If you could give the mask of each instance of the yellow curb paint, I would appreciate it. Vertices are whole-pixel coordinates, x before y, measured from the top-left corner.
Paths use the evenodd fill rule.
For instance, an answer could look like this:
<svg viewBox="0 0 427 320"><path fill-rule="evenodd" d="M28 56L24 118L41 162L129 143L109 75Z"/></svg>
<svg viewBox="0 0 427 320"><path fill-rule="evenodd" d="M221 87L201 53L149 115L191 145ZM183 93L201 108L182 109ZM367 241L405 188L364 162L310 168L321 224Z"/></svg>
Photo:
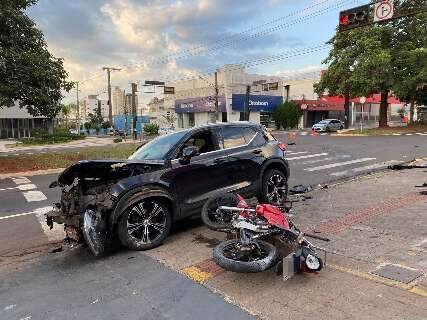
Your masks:
<svg viewBox="0 0 427 320"><path fill-rule="evenodd" d="M336 270L352 274L361 278L367 279L368 280L377 282L390 286L396 287L404 290L408 290L412 288L413 287L399 282L371 274L367 272L355 270L348 268L340 266L328 264L328 267L331 267Z"/></svg>
<svg viewBox="0 0 427 320"><path fill-rule="evenodd" d="M197 282L201 283L213 277L213 274L203 271L199 268L195 266L191 266L181 270L181 272L187 276L188 277L196 281Z"/></svg>
<svg viewBox="0 0 427 320"><path fill-rule="evenodd" d="M389 286L398 288L420 296L427 297L427 291L421 288L406 284L400 282L385 278L362 271L355 270L348 268L332 264L328 264L328 267L343 272L351 274L364 279L380 283Z"/></svg>
<svg viewBox="0 0 427 320"><path fill-rule="evenodd" d="M417 287L413 287L412 289L408 290L409 292L425 297L427 297L427 290Z"/></svg>

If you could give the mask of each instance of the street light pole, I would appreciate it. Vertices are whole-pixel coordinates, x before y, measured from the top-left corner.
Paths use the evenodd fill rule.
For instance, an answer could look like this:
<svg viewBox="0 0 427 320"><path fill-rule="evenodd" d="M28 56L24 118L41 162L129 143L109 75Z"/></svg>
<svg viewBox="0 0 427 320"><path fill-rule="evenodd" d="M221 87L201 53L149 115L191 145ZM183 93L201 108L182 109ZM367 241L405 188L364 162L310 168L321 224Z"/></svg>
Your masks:
<svg viewBox="0 0 427 320"><path fill-rule="evenodd" d="M112 107L111 98L111 71L118 71L122 70L120 68L108 67L104 67L101 69L106 70L107 70L107 77L108 95L109 114L109 121L112 126L113 123Z"/></svg>
<svg viewBox="0 0 427 320"><path fill-rule="evenodd" d="M80 134L80 114L79 97L79 81L74 81L74 83L76 86L76 114L77 130L79 136Z"/></svg>
<svg viewBox="0 0 427 320"><path fill-rule="evenodd" d="M216 122L218 118L219 108L218 93L219 95L218 80L218 74L216 70L215 72L215 105L215 121L213 122Z"/></svg>

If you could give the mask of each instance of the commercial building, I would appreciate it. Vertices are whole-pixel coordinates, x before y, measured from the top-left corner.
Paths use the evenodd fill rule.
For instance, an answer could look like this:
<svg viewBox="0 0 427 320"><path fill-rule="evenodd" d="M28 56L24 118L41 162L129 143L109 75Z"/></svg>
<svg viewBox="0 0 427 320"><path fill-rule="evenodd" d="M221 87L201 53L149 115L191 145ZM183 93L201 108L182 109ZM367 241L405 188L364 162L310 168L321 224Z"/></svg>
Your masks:
<svg viewBox="0 0 427 320"><path fill-rule="evenodd" d="M50 120L44 117L34 117L28 113L26 109L19 107L18 103L15 103L15 105L11 107L0 107L0 138L3 139L13 138L14 139L18 139L31 136L31 130L35 129L48 130L50 125L56 126L57 122L57 119Z"/></svg>
<svg viewBox="0 0 427 320"><path fill-rule="evenodd" d="M339 119L344 122L345 121L344 102L344 96L324 96L317 99L302 99L294 100L294 102L298 104L304 112L302 127L309 128L314 124L324 119ZM369 126L374 126L378 123L380 104L380 94L375 94L372 96L361 100L361 98L354 98L350 100L349 113L349 123L352 128L361 124ZM388 96L388 121L400 122L401 118L399 112L402 108L408 112L410 108L406 108L404 104L393 96ZM365 101L362 105L361 101Z"/></svg>
<svg viewBox="0 0 427 320"><path fill-rule="evenodd" d="M215 76L213 75L199 79L188 80L166 84L175 88L175 95L165 96L165 106L169 106L173 103L177 118L176 125L180 128L186 128L209 122L218 121L222 122L233 121L237 121L247 119L252 122L259 123L268 123L272 114L288 95L287 88L287 84L282 78L275 76L252 74L246 73L245 68L239 65L226 65L218 70L217 79L218 95L215 94ZM218 110L216 110L216 99L218 99Z"/></svg>

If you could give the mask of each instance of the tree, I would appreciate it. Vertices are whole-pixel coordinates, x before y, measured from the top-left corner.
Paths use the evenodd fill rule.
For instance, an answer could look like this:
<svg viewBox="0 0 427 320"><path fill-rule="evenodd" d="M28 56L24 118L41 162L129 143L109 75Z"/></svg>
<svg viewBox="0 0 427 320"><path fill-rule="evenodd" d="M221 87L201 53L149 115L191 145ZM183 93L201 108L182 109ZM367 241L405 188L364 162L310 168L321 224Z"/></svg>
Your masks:
<svg viewBox="0 0 427 320"><path fill-rule="evenodd" d="M414 117L415 104L422 105L425 101L425 92L427 88L427 12L419 9L421 9L426 0L413 0L402 2L399 9L400 13L410 13L417 12L417 14L404 17L393 22L393 26L396 31L396 35L393 47L394 53L393 63L394 69L394 79L393 90L396 96L401 100L410 104L410 113L409 117L410 123L413 123Z"/></svg>
<svg viewBox="0 0 427 320"><path fill-rule="evenodd" d="M282 126L284 130L289 129L296 128L298 125L303 112L299 106L292 102L286 102L278 107L276 111L272 113L272 117L275 122L276 128L280 129Z"/></svg>
<svg viewBox="0 0 427 320"><path fill-rule="evenodd" d="M90 128L96 129L97 134L98 134L100 126L101 126L103 122L103 118L102 116L100 107L98 107L95 112L96 113L90 113L88 114L90 126Z"/></svg>
<svg viewBox="0 0 427 320"><path fill-rule="evenodd" d="M61 104L61 113L63 117L65 120L65 125L67 129L69 128L68 124L69 118L71 114L76 108L75 104L71 103L67 104Z"/></svg>
<svg viewBox="0 0 427 320"><path fill-rule="evenodd" d="M176 117L174 113L169 112L165 115L162 115L163 120L165 120L165 121L170 128L174 128L175 122L177 118Z"/></svg>
<svg viewBox="0 0 427 320"><path fill-rule="evenodd" d="M388 106L387 99L393 83L392 51L390 46L393 33L393 28L387 25L375 25L358 28L345 32L338 32L328 43L333 46L328 57L322 62L329 64L327 72L315 86L316 92L320 95L327 91L331 95L350 93L348 94L353 97L362 96L369 96L375 93L380 93L381 97L379 123L380 128L388 126L387 121L387 112Z"/></svg>
<svg viewBox="0 0 427 320"><path fill-rule="evenodd" d="M21 108L25 107L32 116L44 116L50 119L54 118L61 109L62 90L69 91L74 85L66 80L68 74L64 69L62 59L56 58L50 54L41 31L36 28L35 24L25 13L25 9L31 5L35 4L38 0L0 0L0 107L11 107L17 100Z"/></svg>
<svg viewBox="0 0 427 320"><path fill-rule="evenodd" d="M409 0L405 1L395 1L397 11L403 18L380 24L370 25L343 32L338 32L328 43L333 46L328 56L323 62L328 64L328 70L315 86L315 91L320 95L326 91L331 95L348 93L352 97L367 96L377 93L381 94L379 125L383 127L387 126L388 94L392 91L405 100L410 96L414 97L414 91L423 90L425 84L426 54L426 23L425 0Z"/></svg>

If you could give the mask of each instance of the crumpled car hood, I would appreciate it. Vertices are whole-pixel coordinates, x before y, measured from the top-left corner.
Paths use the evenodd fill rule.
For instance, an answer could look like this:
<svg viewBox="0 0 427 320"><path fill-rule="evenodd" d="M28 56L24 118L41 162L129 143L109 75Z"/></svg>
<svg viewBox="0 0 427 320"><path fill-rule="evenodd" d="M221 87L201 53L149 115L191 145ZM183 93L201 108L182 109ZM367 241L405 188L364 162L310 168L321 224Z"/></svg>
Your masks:
<svg viewBox="0 0 427 320"><path fill-rule="evenodd" d="M83 160L67 168L63 173L59 175L58 180L59 185L62 186L70 185L74 182L75 178L85 179L89 178L98 178L110 180L126 178L127 177L144 173L148 171L153 171L161 169L165 165L165 161L161 160L87 160Z"/></svg>

